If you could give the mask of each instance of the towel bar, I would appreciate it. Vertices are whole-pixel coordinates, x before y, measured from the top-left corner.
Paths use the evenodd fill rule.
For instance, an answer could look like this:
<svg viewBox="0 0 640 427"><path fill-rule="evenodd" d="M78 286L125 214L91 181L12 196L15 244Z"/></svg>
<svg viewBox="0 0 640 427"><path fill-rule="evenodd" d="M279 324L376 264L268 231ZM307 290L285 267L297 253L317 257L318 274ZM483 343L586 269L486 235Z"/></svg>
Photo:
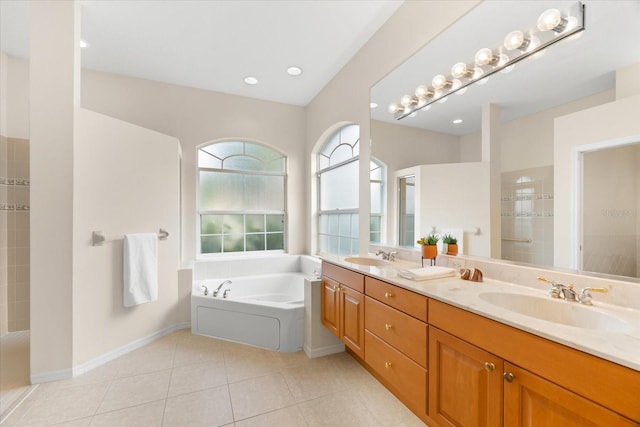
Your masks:
<svg viewBox="0 0 640 427"><path fill-rule="evenodd" d="M99 246L103 244L107 239L105 236L103 231L93 231L92 234L92 241L91 239L92 246ZM168 238L169 234L165 229L160 228L158 234L158 240L165 240ZM119 240L124 239L124 235L117 236L113 236L108 240Z"/></svg>
<svg viewBox="0 0 640 427"><path fill-rule="evenodd" d="M530 239L526 239L508 238L503 238L501 239L502 241L513 242L532 243L532 240Z"/></svg>

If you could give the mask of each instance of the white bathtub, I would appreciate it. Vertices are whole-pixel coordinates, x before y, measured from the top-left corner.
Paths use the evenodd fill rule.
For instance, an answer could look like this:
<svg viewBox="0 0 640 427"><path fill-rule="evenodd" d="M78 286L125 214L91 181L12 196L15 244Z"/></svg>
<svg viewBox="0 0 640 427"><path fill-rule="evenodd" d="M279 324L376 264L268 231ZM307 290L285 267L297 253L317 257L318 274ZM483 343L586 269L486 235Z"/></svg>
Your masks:
<svg viewBox="0 0 640 427"><path fill-rule="evenodd" d="M302 350L304 341L304 289L305 279L315 279L311 272L291 271L274 273L210 278L195 277L191 298L191 327L194 334L204 335L281 351L292 352ZM216 298L212 296L214 290L225 280L231 280L232 284L226 284L221 287ZM255 271L250 260L244 264L245 271ZM302 270L299 266L300 262L296 261L295 268L288 267L284 270ZM217 270L224 270L229 265L219 264ZM202 271L211 270L211 265L198 268ZM209 289L208 296L204 295L203 285ZM228 289L227 297L223 299L224 291Z"/></svg>

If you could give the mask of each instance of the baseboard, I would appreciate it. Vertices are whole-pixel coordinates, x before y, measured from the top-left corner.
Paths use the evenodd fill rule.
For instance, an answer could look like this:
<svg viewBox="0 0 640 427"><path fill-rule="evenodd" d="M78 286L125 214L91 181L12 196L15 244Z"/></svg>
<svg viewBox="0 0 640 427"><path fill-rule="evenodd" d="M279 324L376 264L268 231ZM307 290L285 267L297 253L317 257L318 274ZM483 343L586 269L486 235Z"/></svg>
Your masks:
<svg viewBox="0 0 640 427"><path fill-rule="evenodd" d="M157 332L146 337L141 338L95 358L82 364L72 367L74 368L35 374L31 374L30 379L32 384L54 381L72 378L90 371L111 361L121 356L146 345L168 334L181 329L187 329L191 327L191 322L182 322L174 325Z"/></svg>
<svg viewBox="0 0 640 427"><path fill-rule="evenodd" d="M345 347L343 343L338 344L316 348L311 348L305 344L303 347L305 354L310 358L314 358L326 356L332 354L343 352L345 351Z"/></svg>

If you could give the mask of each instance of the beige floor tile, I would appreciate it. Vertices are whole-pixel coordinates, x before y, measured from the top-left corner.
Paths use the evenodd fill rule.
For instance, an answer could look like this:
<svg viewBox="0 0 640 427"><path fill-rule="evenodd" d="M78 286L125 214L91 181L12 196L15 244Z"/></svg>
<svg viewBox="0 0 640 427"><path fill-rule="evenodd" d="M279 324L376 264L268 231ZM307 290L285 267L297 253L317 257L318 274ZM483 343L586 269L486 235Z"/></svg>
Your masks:
<svg viewBox="0 0 640 427"><path fill-rule="evenodd" d="M89 427L93 418L91 417L87 417L85 418L80 419L53 425L56 427Z"/></svg>
<svg viewBox="0 0 640 427"><path fill-rule="evenodd" d="M96 415L91 422L90 427L138 427L143 426L148 427L157 426L161 426L165 405L165 400L158 401L149 403L142 405Z"/></svg>
<svg viewBox="0 0 640 427"><path fill-rule="evenodd" d="M287 407L295 404L295 400L290 392L286 382L281 374L275 374L262 377L254 378L228 385L229 387L234 416L235 421L240 420L275 410Z"/></svg>
<svg viewBox="0 0 640 427"><path fill-rule="evenodd" d="M183 336L178 342L176 348L174 362L174 366L183 366L189 364L208 362L209 363L218 365L223 363L223 354L220 340L209 337L193 335Z"/></svg>
<svg viewBox="0 0 640 427"><path fill-rule="evenodd" d="M229 384L247 379L254 378L279 372L280 369L275 359L268 351L265 353L261 351L235 351L229 354L225 349L224 360Z"/></svg>
<svg viewBox="0 0 640 427"><path fill-rule="evenodd" d="M308 425L297 406L292 406L243 420L235 422L235 427L307 427Z"/></svg>
<svg viewBox="0 0 640 427"><path fill-rule="evenodd" d="M162 348L155 351L144 348L139 349L120 357L117 363L118 368L117 378L123 378L135 375L166 370L172 368L175 354L175 348Z"/></svg>
<svg viewBox="0 0 640 427"><path fill-rule="evenodd" d="M48 425L57 424L65 422L88 417L94 415L101 401L105 395L108 385L107 383L100 383L83 386L73 387L65 390L64 393L56 394L54 397L42 399L32 399L26 412L19 422L19 425L29 426Z"/></svg>
<svg viewBox="0 0 640 427"><path fill-rule="evenodd" d="M380 423L385 426L397 426L403 424L409 426L424 426L424 423L405 406L390 392L383 386L374 379L360 385L353 390L353 394Z"/></svg>
<svg viewBox="0 0 640 427"><path fill-rule="evenodd" d="M309 426L313 427L317 426L338 427L376 427L381 425L377 420L357 398L349 391L336 393L306 402L297 405Z"/></svg>
<svg viewBox="0 0 640 427"><path fill-rule="evenodd" d="M222 360L220 363L212 364L208 362L175 367L172 372L168 396L172 397L177 395L189 393L227 384L227 379L226 370Z"/></svg>
<svg viewBox="0 0 640 427"><path fill-rule="evenodd" d="M103 400L98 409L97 414L116 410L143 404L166 398L170 380L171 370L164 371L134 376L116 380L112 382Z"/></svg>
<svg viewBox="0 0 640 427"><path fill-rule="evenodd" d="M228 388L226 385L189 394L174 397L167 399L164 415L163 426L178 426L182 427L191 426L222 426L228 424L233 423L233 417Z"/></svg>
<svg viewBox="0 0 640 427"><path fill-rule="evenodd" d="M335 369L329 369L329 365L318 359L312 367L304 365L300 365L290 368L283 369L282 373L297 403L303 402L333 393L338 392L344 389L344 383L340 378L340 373Z"/></svg>

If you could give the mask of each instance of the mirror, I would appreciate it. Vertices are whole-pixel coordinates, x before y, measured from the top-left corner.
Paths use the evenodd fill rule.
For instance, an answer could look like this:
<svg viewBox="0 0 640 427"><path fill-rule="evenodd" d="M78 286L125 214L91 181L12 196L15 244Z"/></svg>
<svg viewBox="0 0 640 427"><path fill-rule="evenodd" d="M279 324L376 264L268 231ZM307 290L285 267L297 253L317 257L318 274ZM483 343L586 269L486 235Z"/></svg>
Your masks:
<svg viewBox="0 0 640 427"><path fill-rule="evenodd" d="M401 212L396 171L420 169L422 189L416 183L416 234L427 235L434 227L439 234L444 229L461 227L464 231L465 254L503 259L548 267L569 268L626 276L640 276L640 203L639 188L624 190L635 194L635 210L628 204L595 208L586 204L574 214L575 222L590 228L589 221L601 229L599 239L613 235L614 226L608 220L618 219L615 212L626 212L636 226L634 235L627 235L628 247L636 246L627 263L637 264L634 269L605 270L589 259L594 239L590 231L580 229L571 243L580 252L569 262L558 256L558 245L567 236L564 229L575 225L559 222L558 208L564 211L566 193L557 196L558 171L577 167L572 162L556 162L554 128L555 118L616 102L628 94L637 95L640 84L640 45L633 40L640 40L640 1L585 1L586 30L577 38L564 40L549 47L541 54L521 61L508 73L496 73L484 84L474 83L461 95L450 95L444 103L437 102L413 116L397 121L386 108L406 94L414 94L418 85L431 85L431 79L438 74L450 75L452 66L458 62L472 63L475 53L482 48L498 48L509 31L535 27L538 16L547 9L569 10L576 1L539 1L495 2L485 1L479 5L374 86L371 90L371 100L380 106L371 110L372 156L384 164L387 171L387 213L386 235L381 240L389 245L399 245L398 218ZM429 206L439 205L445 197L450 204L447 210L456 212L456 224L441 216L437 220L429 216ZM498 165L500 185L492 197L487 195L490 177L480 164ZM495 226L487 212L497 196L499 227ZM601 245L596 252L601 260L616 258L614 252ZM590 180L581 183L585 203L599 196L590 196ZM476 210L479 200L469 203L464 198L477 197L480 192L483 198L482 206ZM634 82L621 88L615 77L621 76ZM487 142L499 135L497 150ZM499 154L487 158L487 146ZM637 176L640 163L626 177ZM601 218L587 218L599 209ZM437 187L438 191L425 194L427 187ZM483 108L485 128L483 144ZM490 121L493 128L485 130Z"/></svg>

